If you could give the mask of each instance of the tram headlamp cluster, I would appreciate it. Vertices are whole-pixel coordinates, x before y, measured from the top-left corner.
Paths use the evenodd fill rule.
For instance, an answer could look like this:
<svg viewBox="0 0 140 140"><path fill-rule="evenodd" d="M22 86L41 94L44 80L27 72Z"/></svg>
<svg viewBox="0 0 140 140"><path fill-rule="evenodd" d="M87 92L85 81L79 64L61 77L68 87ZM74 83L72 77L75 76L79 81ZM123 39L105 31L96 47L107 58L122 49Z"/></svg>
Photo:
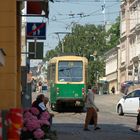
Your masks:
<svg viewBox="0 0 140 140"><path fill-rule="evenodd" d="M80 101L76 101L75 104L75 106L80 106L81 102Z"/></svg>
<svg viewBox="0 0 140 140"><path fill-rule="evenodd" d="M85 93L85 89L83 87L82 89L82 95L86 94Z"/></svg>
<svg viewBox="0 0 140 140"><path fill-rule="evenodd" d="M59 88L56 89L57 95L59 94Z"/></svg>

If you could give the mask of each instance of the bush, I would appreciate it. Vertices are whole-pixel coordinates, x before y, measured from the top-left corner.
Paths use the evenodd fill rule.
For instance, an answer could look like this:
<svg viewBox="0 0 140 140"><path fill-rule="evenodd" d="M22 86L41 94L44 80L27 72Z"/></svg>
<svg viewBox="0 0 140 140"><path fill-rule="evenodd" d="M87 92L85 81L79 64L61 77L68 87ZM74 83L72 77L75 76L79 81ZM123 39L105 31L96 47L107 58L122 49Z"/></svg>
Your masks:
<svg viewBox="0 0 140 140"><path fill-rule="evenodd" d="M38 109L34 107L32 107L32 108L24 110L23 113L23 127L21 133L21 140L31 139L33 140L44 139L49 138L49 133L51 132L50 129L50 121L49 123L50 116L48 112L47 111L40 114Z"/></svg>

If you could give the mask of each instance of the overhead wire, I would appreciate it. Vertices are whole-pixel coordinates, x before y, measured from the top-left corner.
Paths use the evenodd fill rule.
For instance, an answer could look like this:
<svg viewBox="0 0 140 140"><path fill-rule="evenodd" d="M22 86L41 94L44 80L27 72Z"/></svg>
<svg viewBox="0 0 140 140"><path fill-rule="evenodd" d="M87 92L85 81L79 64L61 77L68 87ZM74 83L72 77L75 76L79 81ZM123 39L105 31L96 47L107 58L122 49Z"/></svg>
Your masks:
<svg viewBox="0 0 140 140"><path fill-rule="evenodd" d="M101 9L97 9L99 10L96 10L88 14L87 15L87 16L101 11ZM110 8L111 7L116 6L116 4L114 4L106 6L106 8ZM60 13L57 15L63 15L61 16L66 15L70 15L68 14L63 14L57 11L57 13ZM56 10L55 9L55 11L56 11ZM82 12L81 11L81 13L82 13Z"/></svg>
<svg viewBox="0 0 140 140"><path fill-rule="evenodd" d="M52 19L48 21L51 22L51 21L63 23L64 25L69 26L69 25L62 21L64 20L68 20L71 19L69 20L74 19L80 18L79 19L76 23L79 23L81 19L82 20L84 18L91 16L98 16L99 14L99 16L103 14L101 13L95 14L100 11L102 10L99 9L95 11L94 11L89 14L84 15L83 13L83 15L79 17L77 13L77 15L75 14L77 16L66 18L58 19L55 17L57 19ZM119 11L115 11L113 12L106 13L109 15L119 13ZM113 4L106 7L107 8L111 7L117 4ZM61 15L64 15L59 12L55 10L55 11ZM102 20L100 21L93 21L96 22L104 22ZM41 20L44 21L44 20L45 19ZM74 20L73 22L75 22Z"/></svg>
<svg viewBox="0 0 140 140"><path fill-rule="evenodd" d="M111 7L116 6L116 4L114 4L106 6L106 8L110 8ZM98 10L97 10L93 12L90 13L90 15L96 13L94 12L98 12L102 10L100 9Z"/></svg>
<svg viewBox="0 0 140 140"><path fill-rule="evenodd" d="M53 19L50 19L50 22L60 22L66 25L67 27L68 25L67 26L66 22L61 22L64 20L71 20L78 19L78 21L74 21L70 22L70 25L69 26L72 26L72 22L75 23L79 23L81 19L82 20L84 18L86 18L92 16L99 16L103 14L101 10L101 7L100 9L93 11L88 14L84 14L84 12L81 12L81 16L80 13L75 14L74 12L74 16L70 16L71 15L69 14L63 14L60 12L58 12L55 8L54 12L55 10L59 16L69 16L69 17L64 18L60 18L58 19L56 15L56 14L52 16L55 16L55 19L51 18ZM118 3L119 5L118 1L112 1L106 0L106 2L116 2L112 4L105 7L106 8L112 7L117 5ZM118 13L121 11L115 11L113 12L109 12L105 14L109 15ZM67 3L71 3L75 4L83 2L81 0L79 1L76 3L77 2L73 2L71 1L72 2L67 1ZM101 23L105 22L102 20L95 20L93 24L95 24L95 22ZM94 1L88 0L84 1L87 2L92 2ZM101 2L99 3L104 2L100 0L100 1L98 0L98 2ZM113 22L116 20L112 21L114 20L110 20L110 22L113 21ZM97 3L97 0L96 1Z"/></svg>
<svg viewBox="0 0 140 140"><path fill-rule="evenodd" d="M80 17L77 15L74 17L63 18L54 20L50 20L56 22L63 20L74 19L80 18L80 21L83 17L84 18L91 16L99 16L103 14L101 13L96 13L98 14L90 15L84 15ZM109 12L106 14L110 15L115 14L121 12L119 11L115 11L113 12Z"/></svg>
<svg viewBox="0 0 140 140"><path fill-rule="evenodd" d="M85 3L90 2L97 2L95 3L100 2L104 2L101 0L83 0L85 1L79 0L81 1L77 1L73 0L75 1L69 0L71 1L67 0L54 0L54 2L68 3L76 3L87 2ZM106 0L106 2L122 2L119 0Z"/></svg>
<svg viewBox="0 0 140 140"><path fill-rule="evenodd" d="M96 10L88 14L84 15L84 13L81 17L77 16L79 17L73 17L77 14L73 14L75 15L68 18L59 19L59 20L64 20L74 18L81 18L79 19L84 18L90 16L96 13L101 11L101 9L97 9L99 10ZM105 7L107 8L111 7L115 5L116 7L116 4L113 4ZM63 15L65 14L60 14ZM69 13L68 15L70 16ZM118 12L120 12L119 10ZM108 13L107 12L107 14L108 14ZM58 20L58 19L57 19L57 20Z"/></svg>
<svg viewBox="0 0 140 140"><path fill-rule="evenodd" d="M58 1L54 3L58 3L67 4L76 5L88 5L92 3L104 4L103 3L103 1L97 1L99 2L91 1L86 1L82 2L81 0L76 2L75 1L73 2L66 2ZM105 3L110 3L108 2L115 3L120 3L120 1L108 1Z"/></svg>

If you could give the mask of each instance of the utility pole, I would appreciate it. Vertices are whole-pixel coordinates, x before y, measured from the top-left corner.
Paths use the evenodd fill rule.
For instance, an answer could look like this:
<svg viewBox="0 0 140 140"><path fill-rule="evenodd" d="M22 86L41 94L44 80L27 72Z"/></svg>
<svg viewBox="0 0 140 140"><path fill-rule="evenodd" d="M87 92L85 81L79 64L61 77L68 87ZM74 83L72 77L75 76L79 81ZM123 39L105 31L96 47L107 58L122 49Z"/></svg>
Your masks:
<svg viewBox="0 0 140 140"><path fill-rule="evenodd" d="M104 0L104 25L106 25L106 8L105 10L106 6L106 1Z"/></svg>
<svg viewBox="0 0 140 140"><path fill-rule="evenodd" d="M61 40L60 39L60 37L59 32L55 32L56 35L58 36L59 42L60 43L62 48L62 53L64 50Z"/></svg>
<svg viewBox="0 0 140 140"><path fill-rule="evenodd" d="M102 12L104 16L104 27L106 24L106 8L105 10L106 5L106 1L104 0L104 2L102 6Z"/></svg>
<svg viewBox="0 0 140 140"><path fill-rule="evenodd" d="M59 42L61 45L62 53L64 53L64 43L65 42L61 41L60 36L60 34L70 34L70 32L57 32L53 33L56 34L58 36Z"/></svg>

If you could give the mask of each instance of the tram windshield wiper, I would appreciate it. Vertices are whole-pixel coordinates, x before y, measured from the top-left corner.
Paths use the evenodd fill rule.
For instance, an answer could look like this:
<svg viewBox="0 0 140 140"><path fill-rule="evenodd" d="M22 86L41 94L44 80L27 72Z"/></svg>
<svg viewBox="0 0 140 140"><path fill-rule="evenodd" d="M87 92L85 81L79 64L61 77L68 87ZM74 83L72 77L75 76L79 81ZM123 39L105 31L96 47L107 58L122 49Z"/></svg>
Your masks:
<svg viewBox="0 0 140 140"><path fill-rule="evenodd" d="M59 69L59 71L69 70L73 68L61 68L63 69Z"/></svg>

